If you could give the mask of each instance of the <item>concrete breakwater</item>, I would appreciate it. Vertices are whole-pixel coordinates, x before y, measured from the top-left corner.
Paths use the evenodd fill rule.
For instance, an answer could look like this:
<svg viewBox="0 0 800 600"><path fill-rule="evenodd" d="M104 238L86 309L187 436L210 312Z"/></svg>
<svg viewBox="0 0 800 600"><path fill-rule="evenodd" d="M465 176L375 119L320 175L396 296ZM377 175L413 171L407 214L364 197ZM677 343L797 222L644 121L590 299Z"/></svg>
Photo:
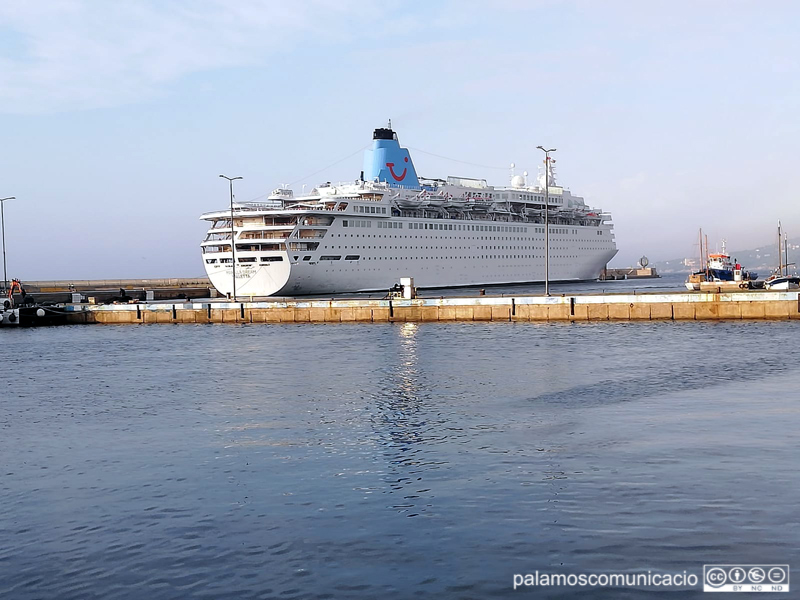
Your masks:
<svg viewBox="0 0 800 600"><path fill-rule="evenodd" d="M120 296L123 290L126 295L143 301L147 299L160 300L179 298L205 298L216 296L216 291L206 278L174 278L172 279L142 279L51 281L22 281L23 288L39 302L62 303L85 301L92 303L102 303Z"/></svg>
<svg viewBox="0 0 800 600"><path fill-rule="evenodd" d="M770 319L800 319L800 292L753 292L723 293L626 294L542 296L465 297L401 299L311 299L273 300L254 302L206 301L202 302L117 304L109 305L70 305L66 307L69 323L133 324L138 323L236 323L315 322L424 322L447 321L560 321Z"/></svg>
<svg viewBox="0 0 800 600"><path fill-rule="evenodd" d="M27 280L22 282L23 286L30 292L55 292L88 291L125 288L138 289L181 288L212 288L210 281L205 277L197 278L166 278L144 279L117 279L95 280Z"/></svg>

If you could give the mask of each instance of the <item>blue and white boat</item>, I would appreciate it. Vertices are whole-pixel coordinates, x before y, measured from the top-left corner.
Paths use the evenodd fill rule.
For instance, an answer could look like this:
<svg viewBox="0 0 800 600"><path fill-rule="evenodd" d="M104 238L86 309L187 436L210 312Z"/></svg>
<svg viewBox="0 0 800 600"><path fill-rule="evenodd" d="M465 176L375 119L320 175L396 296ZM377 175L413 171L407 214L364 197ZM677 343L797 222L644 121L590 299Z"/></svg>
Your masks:
<svg viewBox="0 0 800 600"><path fill-rule="evenodd" d="M725 248L725 242L723 239L722 246L722 251L718 253L709 254L707 264L708 280L714 282L743 282L757 279L757 273L747 271L736 260L732 260Z"/></svg>
<svg viewBox="0 0 800 600"><path fill-rule="evenodd" d="M757 273L745 270L736 259L731 260L730 256L726 251L726 243L723 239L721 252L709 254L707 258L705 268L690 275L686 282L687 290L702 290L702 284L708 284L731 283L743 288L752 287L750 282L757 280Z"/></svg>

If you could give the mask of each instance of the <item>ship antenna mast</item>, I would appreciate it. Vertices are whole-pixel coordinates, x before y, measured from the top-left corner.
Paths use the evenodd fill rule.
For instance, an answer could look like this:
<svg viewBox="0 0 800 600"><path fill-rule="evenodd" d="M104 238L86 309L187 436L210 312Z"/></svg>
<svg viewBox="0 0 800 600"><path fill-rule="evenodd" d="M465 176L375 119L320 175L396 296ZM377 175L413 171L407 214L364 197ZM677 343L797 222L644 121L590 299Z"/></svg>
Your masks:
<svg viewBox="0 0 800 600"><path fill-rule="evenodd" d="M552 158L548 166L549 170L549 183L554 186L557 185L555 166L556 160Z"/></svg>

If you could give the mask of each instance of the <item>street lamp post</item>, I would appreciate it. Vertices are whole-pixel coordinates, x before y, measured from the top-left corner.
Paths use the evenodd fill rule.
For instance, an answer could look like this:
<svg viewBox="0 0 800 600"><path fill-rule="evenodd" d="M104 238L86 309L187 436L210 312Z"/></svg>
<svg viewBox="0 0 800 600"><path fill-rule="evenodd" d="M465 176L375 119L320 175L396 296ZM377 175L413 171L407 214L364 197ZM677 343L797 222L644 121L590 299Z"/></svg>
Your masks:
<svg viewBox="0 0 800 600"><path fill-rule="evenodd" d="M220 178L228 179L230 187L230 204L231 226L231 239L232 261L233 299L235 303L237 299L235 271L236 267L235 242L234 220L233 203L233 180L242 180L242 177L228 177L224 175L219 175Z"/></svg>
<svg viewBox="0 0 800 600"><path fill-rule="evenodd" d="M536 146L545 153L545 238L545 248L546 252L545 257L545 295L549 296L549 210L549 166L550 158L549 154L556 151L556 149L546 149L542 146Z"/></svg>
<svg viewBox="0 0 800 600"><path fill-rule="evenodd" d="M4 294L8 289L8 281L7 277L6 256L5 239L4 228L4 203L6 200L15 199L15 197L8 197L0 199L0 229L2 229L2 245L3 259L4 281Z"/></svg>

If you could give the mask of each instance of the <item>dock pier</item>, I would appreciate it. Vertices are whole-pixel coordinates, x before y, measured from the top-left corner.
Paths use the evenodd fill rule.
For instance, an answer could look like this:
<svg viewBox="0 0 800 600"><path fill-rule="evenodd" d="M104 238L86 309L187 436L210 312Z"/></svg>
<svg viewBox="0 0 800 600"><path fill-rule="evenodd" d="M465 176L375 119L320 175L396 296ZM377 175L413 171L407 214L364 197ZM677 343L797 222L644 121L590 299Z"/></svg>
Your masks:
<svg viewBox="0 0 800 600"><path fill-rule="evenodd" d="M128 324L171 323L260 323L399 322L508 321L594 321L800 319L800 292L741 291L720 293L581 294L554 296L492 296L402 299L281 299L247 302L216 300L95 305L71 304L65 307L68 323Z"/></svg>

